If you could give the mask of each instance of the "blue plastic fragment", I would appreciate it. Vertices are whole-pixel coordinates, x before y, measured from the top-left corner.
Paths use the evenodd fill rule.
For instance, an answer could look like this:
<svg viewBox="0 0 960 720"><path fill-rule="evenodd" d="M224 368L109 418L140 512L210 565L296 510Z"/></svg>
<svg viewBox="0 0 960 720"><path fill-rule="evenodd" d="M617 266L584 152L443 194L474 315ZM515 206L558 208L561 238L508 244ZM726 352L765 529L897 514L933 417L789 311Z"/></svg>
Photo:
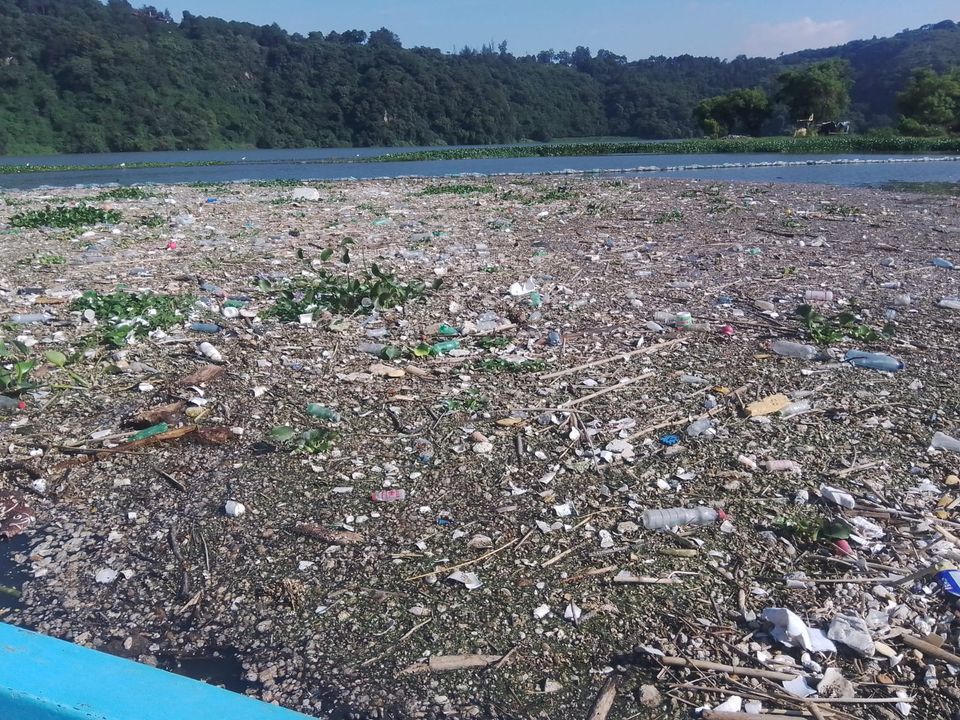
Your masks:
<svg viewBox="0 0 960 720"><path fill-rule="evenodd" d="M675 435L666 435L659 438L662 445L668 446L672 446L677 444L680 440L679 436Z"/></svg>
<svg viewBox="0 0 960 720"><path fill-rule="evenodd" d="M955 597L960 597L960 570L945 570L938 573L937 578L942 590L946 593Z"/></svg>

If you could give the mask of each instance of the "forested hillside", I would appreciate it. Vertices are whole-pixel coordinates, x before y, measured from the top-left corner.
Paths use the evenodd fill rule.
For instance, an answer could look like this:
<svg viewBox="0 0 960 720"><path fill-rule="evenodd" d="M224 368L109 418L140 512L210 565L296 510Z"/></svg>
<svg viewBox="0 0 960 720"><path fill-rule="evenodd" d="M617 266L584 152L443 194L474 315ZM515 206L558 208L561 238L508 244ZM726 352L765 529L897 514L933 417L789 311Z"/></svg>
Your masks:
<svg viewBox="0 0 960 720"><path fill-rule="evenodd" d="M504 44L451 54L428 48L405 49L390 30L289 34L275 25L263 27L186 14L180 23L155 8L136 9L122 0L0 0L0 154L213 148L496 143L580 136L617 135L672 139L700 135L691 111L701 99L736 88L757 86L770 90L785 67L830 58L847 58L854 73L852 118L860 129L895 123L894 99L914 68L960 66L960 27L949 21L889 38L854 42L835 48L794 54L777 59L653 58L633 62L605 50L544 51L534 56L513 57ZM771 120L770 129L778 132L786 117Z"/></svg>

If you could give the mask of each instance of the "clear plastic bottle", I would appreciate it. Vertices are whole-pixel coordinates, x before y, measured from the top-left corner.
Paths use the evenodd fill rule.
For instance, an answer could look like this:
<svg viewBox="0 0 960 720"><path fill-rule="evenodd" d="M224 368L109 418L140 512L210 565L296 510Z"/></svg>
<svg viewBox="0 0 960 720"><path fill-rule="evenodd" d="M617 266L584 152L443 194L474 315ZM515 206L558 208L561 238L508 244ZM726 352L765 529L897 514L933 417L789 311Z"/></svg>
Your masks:
<svg viewBox="0 0 960 720"><path fill-rule="evenodd" d="M954 297L945 297L939 301L938 306L942 308L950 309L955 310L960 310L960 298Z"/></svg>
<svg viewBox="0 0 960 720"><path fill-rule="evenodd" d="M894 306L901 307L911 306L912 299L910 294L899 294L894 299Z"/></svg>
<svg viewBox="0 0 960 720"><path fill-rule="evenodd" d="M15 314L9 317L9 322L16 324L25 325L28 324L44 324L53 319L53 316L46 313L30 313L28 314Z"/></svg>
<svg viewBox="0 0 960 720"><path fill-rule="evenodd" d="M806 290L804 297L806 301L824 301L828 302L833 300L833 293L829 290Z"/></svg>
<svg viewBox="0 0 960 720"><path fill-rule="evenodd" d="M900 289L901 285L902 285L900 281L889 281L881 283L880 287L883 289L891 289L895 290Z"/></svg>
<svg viewBox="0 0 960 720"><path fill-rule="evenodd" d="M937 449L960 453L960 440L941 432L936 432L931 442L931 447Z"/></svg>
<svg viewBox="0 0 960 720"><path fill-rule="evenodd" d="M676 321L676 316L674 313L663 311L659 311L654 314L654 320L659 323L670 326L674 325Z"/></svg>
<svg viewBox="0 0 960 720"><path fill-rule="evenodd" d="M649 530L654 530L686 525L707 525L715 523L718 519L722 520L725 516L723 512L714 508L703 506L693 508L677 508L645 510L642 514L642 521L645 528Z"/></svg>
<svg viewBox="0 0 960 720"><path fill-rule="evenodd" d="M19 408L20 401L15 398L3 395L0 395L0 412L9 412Z"/></svg>
<svg viewBox="0 0 960 720"><path fill-rule="evenodd" d="M819 351L816 347L799 343L778 340L771 343L770 348L777 355L799 359L808 360L813 360L819 355Z"/></svg>
<svg viewBox="0 0 960 720"><path fill-rule="evenodd" d="M850 350L845 354L844 361L858 367L889 372L896 372L903 369L905 366L901 360L883 353L874 353L856 350Z"/></svg>
<svg viewBox="0 0 960 720"><path fill-rule="evenodd" d="M811 410L811 405L809 401L805 399L788 404L779 411L781 417L788 418Z"/></svg>
<svg viewBox="0 0 960 720"><path fill-rule="evenodd" d="M698 437L707 433L712 427L712 421L708 418L703 418L695 421L686 428L686 432L689 437Z"/></svg>

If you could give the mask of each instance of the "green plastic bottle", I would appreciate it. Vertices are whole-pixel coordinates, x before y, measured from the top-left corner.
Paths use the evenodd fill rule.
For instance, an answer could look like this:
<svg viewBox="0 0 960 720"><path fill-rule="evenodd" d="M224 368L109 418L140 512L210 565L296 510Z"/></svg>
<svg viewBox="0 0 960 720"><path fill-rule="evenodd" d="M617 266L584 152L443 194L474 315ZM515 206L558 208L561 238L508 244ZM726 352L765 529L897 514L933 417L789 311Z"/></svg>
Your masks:
<svg viewBox="0 0 960 720"><path fill-rule="evenodd" d="M539 308L542 304L542 297L539 292L533 291L530 296L530 305L534 308Z"/></svg>
<svg viewBox="0 0 960 720"><path fill-rule="evenodd" d="M312 416L321 419L333 421L339 420L338 414L333 410L327 407L317 403L311 403L307 405L307 413Z"/></svg>
<svg viewBox="0 0 960 720"><path fill-rule="evenodd" d="M133 441L143 440L160 434L168 431L170 426L166 423L160 423L158 424L144 429L131 436L128 440L132 442Z"/></svg>
<svg viewBox="0 0 960 720"><path fill-rule="evenodd" d="M458 340L446 340L433 344L430 349L435 354L444 354L460 347L460 344Z"/></svg>
<svg viewBox="0 0 960 720"><path fill-rule="evenodd" d="M443 336L454 336L459 335L459 330L453 327L446 324L440 324L439 326L438 333Z"/></svg>

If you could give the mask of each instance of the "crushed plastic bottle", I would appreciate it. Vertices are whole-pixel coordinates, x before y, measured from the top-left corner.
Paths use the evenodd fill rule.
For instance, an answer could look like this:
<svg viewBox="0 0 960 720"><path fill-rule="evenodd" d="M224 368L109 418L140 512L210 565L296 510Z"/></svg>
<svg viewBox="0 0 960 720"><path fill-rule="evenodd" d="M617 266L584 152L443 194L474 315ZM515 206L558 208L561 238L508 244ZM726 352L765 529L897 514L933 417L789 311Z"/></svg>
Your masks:
<svg viewBox="0 0 960 720"><path fill-rule="evenodd" d="M832 291L828 290L807 290L804 295L805 300L809 302L812 301L822 301L829 302L833 300L834 296Z"/></svg>
<svg viewBox="0 0 960 720"><path fill-rule="evenodd" d="M697 437L708 434L713 428L712 421L708 418L703 418L695 421L686 428L686 432L689 437Z"/></svg>
<svg viewBox="0 0 960 720"><path fill-rule="evenodd" d="M933 437L931 443L931 447L935 449L944 450L956 453L960 453L960 440L953 437L942 432L936 432Z"/></svg>
<svg viewBox="0 0 960 720"><path fill-rule="evenodd" d="M937 257L931 261L934 266L939 268L951 270L957 269L953 262L943 258Z"/></svg>
<svg viewBox="0 0 960 720"><path fill-rule="evenodd" d="M807 400L801 400L799 401L790 403L779 411L780 416L786 418L792 417L799 414L807 412L811 410L811 403Z"/></svg>
<svg viewBox="0 0 960 720"><path fill-rule="evenodd" d="M404 489L395 489L394 488L371 492L371 501L389 503L402 501L406 499L406 493Z"/></svg>
<svg viewBox="0 0 960 720"><path fill-rule="evenodd" d="M856 350L849 350L843 360L857 367L889 372L896 372L902 370L905 366L902 361L889 355L882 353L874 353Z"/></svg>
<svg viewBox="0 0 960 720"><path fill-rule="evenodd" d="M420 463L427 465L433 464L434 456L434 446L430 441L422 438L420 438L414 441L414 450L417 454L417 458Z"/></svg>
<svg viewBox="0 0 960 720"><path fill-rule="evenodd" d="M708 506L700 506L695 508L677 508L645 510L642 514L642 521L645 528L649 530L654 530L687 525L708 525L725 518L723 511Z"/></svg>
<svg viewBox="0 0 960 720"><path fill-rule="evenodd" d="M777 340L771 343L770 348L777 355L799 359L808 360L813 360L817 358L819 354L819 350L813 346L794 342Z"/></svg>
<svg viewBox="0 0 960 720"><path fill-rule="evenodd" d="M335 422L339 420L339 415L333 410L327 407L317 403L309 403L306 409L308 414L316 418L333 421Z"/></svg>
<svg viewBox="0 0 960 720"><path fill-rule="evenodd" d="M0 395L0 412L10 412L19 408L21 402L16 399L4 395Z"/></svg>
<svg viewBox="0 0 960 720"><path fill-rule="evenodd" d="M955 310L960 310L960 298L954 297L945 297L938 302L938 307Z"/></svg>
<svg viewBox="0 0 960 720"><path fill-rule="evenodd" d="M901 281L886 281L888 282L881 283L880 287L883 289L900 289L901 285Z"/></svg>
<svg viewBox="0 0 960 720"><path fill-rule="evenodd" d="M386 348L387 346L381 343L363 343L358 346L359 351L375 356L379 357Z"/></svg>

